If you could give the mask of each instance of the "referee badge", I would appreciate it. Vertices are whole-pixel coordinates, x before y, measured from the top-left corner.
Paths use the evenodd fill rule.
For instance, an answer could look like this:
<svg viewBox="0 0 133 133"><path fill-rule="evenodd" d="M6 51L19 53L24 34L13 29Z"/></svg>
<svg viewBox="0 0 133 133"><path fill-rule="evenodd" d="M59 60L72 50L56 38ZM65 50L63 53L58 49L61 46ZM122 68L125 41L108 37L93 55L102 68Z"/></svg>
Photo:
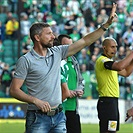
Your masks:
<svg viewBox="0 0 133 133"><path fill-rule="evenodd" d="M108 131L116 131L117 123L117 121L112 121L110 120L108 124Z"/></svg>

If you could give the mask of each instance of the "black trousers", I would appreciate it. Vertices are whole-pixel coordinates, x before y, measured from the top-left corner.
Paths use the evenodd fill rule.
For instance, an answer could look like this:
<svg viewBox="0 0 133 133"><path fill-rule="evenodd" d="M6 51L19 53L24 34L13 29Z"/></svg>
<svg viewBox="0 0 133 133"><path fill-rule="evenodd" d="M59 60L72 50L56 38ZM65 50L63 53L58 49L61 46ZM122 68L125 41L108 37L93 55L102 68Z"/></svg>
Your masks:
<svg viewBox="0 0 133 133"><path fill-rule="evenodd" d="M81 129L80 118L79 114L76 114L76 111L66 111L65 114L67 119L66 123L67 133L81 133Z"/></svg>
<svg viewBox="0 0 133 133"><path fill-rule="evenodd" d="M111 125L113 125L111 124L115 125L116 130L114 131L118 131L119 129L119 115L118 102L118 98L110 97L100 97L97 104L98 117L100 121L99 120L100 131L103 132L111 131L110 126ZM110 121L115 121L117 122L116 124L113 124L115 123Z"/></svg>

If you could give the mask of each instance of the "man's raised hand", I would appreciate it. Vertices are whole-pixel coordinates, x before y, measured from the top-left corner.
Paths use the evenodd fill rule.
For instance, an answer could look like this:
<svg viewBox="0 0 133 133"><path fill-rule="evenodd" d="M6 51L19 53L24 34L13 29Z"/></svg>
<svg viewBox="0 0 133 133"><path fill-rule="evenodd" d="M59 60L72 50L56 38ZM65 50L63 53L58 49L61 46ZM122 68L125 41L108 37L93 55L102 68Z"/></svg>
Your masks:
<svg viewBox="0 0 133 133"><path fill-rule="evenodd" d="M107 23L108 26L112 24L114 20L115 17L117 17L116 10L117 4L115 3L113 3L112 10L110 15L106 23L105 22L105 26Z"/></svg>

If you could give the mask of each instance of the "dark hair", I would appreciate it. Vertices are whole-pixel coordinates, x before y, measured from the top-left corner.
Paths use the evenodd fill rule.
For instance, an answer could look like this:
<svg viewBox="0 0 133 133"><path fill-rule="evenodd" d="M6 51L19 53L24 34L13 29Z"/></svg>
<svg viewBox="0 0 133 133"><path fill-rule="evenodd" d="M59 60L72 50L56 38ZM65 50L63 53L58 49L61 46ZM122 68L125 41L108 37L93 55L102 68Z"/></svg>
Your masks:
<svg viewBox="0 0 133 133"><path fill-rule="evenodd" d="M53 42L53 46L57 46L61 45L61 44L58 38L55 38Z"/></svg>
<svg viewBox="0 0 133 133"><path fill-rule="evenodd" d="M58 39L61 45L61 43L63 38L65 37L70 39L72 38L68 35L66 34L62 34L58 36Z"/></svg>
<svg viewBox="0 0 133 133"><path fill-rule="evenodd" d="M30 28L30 37L33 42L35 41L34 35L38 34L42 34L41 33L43 29L43 28L50 27L50 25L46 23L42 22L36 22L38 23L34 23Z"/></svg>

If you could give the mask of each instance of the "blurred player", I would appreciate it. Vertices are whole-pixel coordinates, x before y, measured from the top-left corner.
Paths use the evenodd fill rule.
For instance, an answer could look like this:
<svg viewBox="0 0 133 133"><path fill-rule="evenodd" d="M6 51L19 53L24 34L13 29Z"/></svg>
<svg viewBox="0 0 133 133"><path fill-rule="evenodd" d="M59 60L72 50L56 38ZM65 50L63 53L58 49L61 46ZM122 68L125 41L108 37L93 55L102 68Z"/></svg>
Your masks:
<svg viewBox="0 0 133 133"><path fill-rule="evenodd" d="M74 56L71 56L67 58L66 59L61 61L61 73L63 77L64 75L65 80L61 82L63 83L66 82L67 84L66 88L65 90L69 89L70 95L67 99L63 104L64 109L67 120L66 121L67 133L81 133L81 129L80 118L78 108L78 98L81 97L82 97L84 90L83 79L81 75L79 66L78 62ZM65 34L62 34L57 37L62 45L66 45L69 44L69 45L73 43L71 37Z"/></svg>

